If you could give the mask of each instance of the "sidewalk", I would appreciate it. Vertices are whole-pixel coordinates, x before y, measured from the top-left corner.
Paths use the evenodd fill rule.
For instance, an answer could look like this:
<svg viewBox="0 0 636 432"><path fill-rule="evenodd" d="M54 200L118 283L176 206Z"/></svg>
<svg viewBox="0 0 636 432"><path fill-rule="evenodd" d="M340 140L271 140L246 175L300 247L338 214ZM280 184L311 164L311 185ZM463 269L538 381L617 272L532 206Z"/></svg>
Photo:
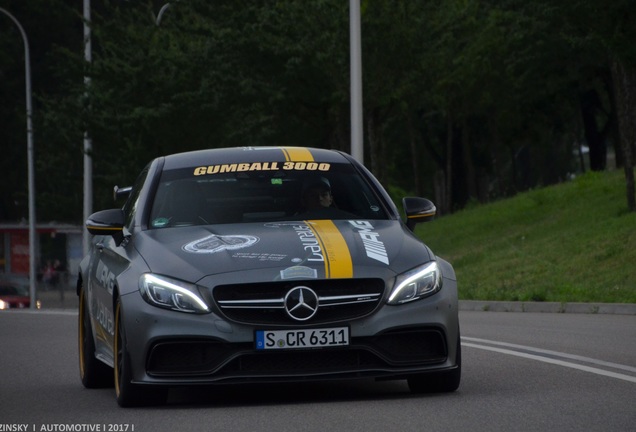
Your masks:
<svg viewBox="0 0 636 432"><path fill-rule="evenodd" d="M573 302L569 303L547 302L516 302L494 301L473 301L459 300L459 311L508 312L560 313L606 314L636 315L636 304L606 303L581 303ZM62 293L58 290L42 291L38 293L38 297L42 304L42 309L78 309L78 298L74 289L67 287Z"/></svg>

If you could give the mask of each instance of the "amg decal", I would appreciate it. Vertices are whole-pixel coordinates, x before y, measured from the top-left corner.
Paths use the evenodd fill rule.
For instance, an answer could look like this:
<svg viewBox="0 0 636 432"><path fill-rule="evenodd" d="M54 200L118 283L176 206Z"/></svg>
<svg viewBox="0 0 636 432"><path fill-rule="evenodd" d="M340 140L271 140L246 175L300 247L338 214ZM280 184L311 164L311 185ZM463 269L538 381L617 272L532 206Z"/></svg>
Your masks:
<svg viewBox="0 0 636 432"><path fill-rule="evenodd" d="M115 281L115 274L106 266L102 260L100 260L97 265L95 279L106 289L109 294L112 294Z"/></svg>
<svg viewBox="0 0 636 432"><path fill-rule="evenodd" d="M389 261L387 252L383 242L379 240L379 234L373 231L374 228L369 221L348 221L352 226L357 229L368 257L386 264L388 265Z"/></svg>

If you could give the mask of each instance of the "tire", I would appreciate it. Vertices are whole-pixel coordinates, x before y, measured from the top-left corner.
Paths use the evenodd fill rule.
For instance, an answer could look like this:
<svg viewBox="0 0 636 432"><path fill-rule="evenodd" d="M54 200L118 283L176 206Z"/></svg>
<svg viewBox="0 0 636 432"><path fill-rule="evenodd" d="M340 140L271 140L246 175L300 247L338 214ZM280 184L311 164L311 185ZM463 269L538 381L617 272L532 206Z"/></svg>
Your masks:
<svg viewBox="0 0 636 432"><path fill-rule="evenodd" d="M126 343L125 330L122 324L121 304L118 298L116 303L115 312L115 326L114 349L115 360L114 363L114 379L117 403L122 407L146 406L151 405L159 405L165 403L167 394L167 389L160 387L146 387L132 383L132 366Z"/></svg>
<svg viewBox="0 0 636 432"><path fill-rule="evenodd" d="M95 345L93 337L91 319L83 287L80 292L79 302L78 335L79 370L82 383L86 388L96 388L113 387L112 369L95 357Z"/></svg>
<svg viewBox="0 0 636 432"><path fill-rule="evenodd" d="M425 373L412 376L407 379L408 385L411 392L416 394L429 393L444 393L453 392L458 389L461 379L461 346L459 333L457 335L456 362L457 368L447 371L432 373Z"/></svg>

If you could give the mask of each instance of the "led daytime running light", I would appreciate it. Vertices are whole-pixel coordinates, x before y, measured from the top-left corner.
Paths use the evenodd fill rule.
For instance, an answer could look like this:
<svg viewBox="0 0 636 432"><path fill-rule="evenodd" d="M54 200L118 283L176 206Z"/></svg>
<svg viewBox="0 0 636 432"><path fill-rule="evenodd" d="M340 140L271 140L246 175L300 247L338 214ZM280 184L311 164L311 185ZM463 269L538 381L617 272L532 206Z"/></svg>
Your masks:
<svg viewBox="0 0 636 432"><path fill-rule="evenodd" d="M416 300L436 293L441 287L441 276L439 268L436 262L434 261L419 270L415 271L410 275L401 280L404 275L398 277L396 286L393 290L388 300L388 304L401 304ZM426 277L430 277L434 278L433 281L432 289L425 292L420 292L416 289L413 296L409 298L401 298L404 293L405 288L413 284L417 285L418 281ZM409 271L405 274L408 275Z"/></svg>
<svg viewBox="0 0 636 432"><path fill-rule="evenodd" d="M142 287L145 293L145 297L149 299L154 304L161 307L167 307L175 310L187 312L210 312L207 304L193 292L168 280L149 274L142 275ZM152 290L155 287L166 290L170 298L170 303L160 301ZM179 295L184 297L193 304L193 309L188 309L181 307L178 298Z"/></svg>

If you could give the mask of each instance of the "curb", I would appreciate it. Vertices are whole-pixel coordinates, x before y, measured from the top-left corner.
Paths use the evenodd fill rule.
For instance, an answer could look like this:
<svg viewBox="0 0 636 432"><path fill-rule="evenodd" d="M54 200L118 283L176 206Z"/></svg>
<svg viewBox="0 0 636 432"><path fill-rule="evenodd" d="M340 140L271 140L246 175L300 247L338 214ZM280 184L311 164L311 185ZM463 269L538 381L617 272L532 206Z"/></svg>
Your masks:
<svg viewBox="0 0 636 432"><path fill-rule="evenodd" d="M596 303L560 302L517 302L495 301L475 301L459 300L459 311L466 311L499 312L522 312L545 313L567 313L590 314L605 314L636 315L636 304L616 303Z"/></svg>

